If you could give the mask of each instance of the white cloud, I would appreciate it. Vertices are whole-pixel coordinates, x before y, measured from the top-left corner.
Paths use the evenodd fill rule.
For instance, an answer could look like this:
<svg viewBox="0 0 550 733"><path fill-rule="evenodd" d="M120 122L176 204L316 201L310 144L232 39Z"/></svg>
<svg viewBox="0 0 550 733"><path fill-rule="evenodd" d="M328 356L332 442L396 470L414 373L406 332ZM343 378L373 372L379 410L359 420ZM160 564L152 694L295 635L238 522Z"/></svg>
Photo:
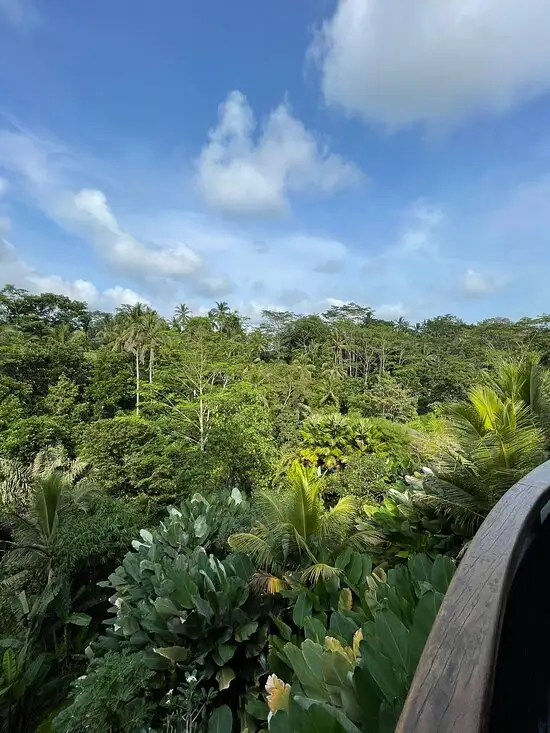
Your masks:
<svg viewBox="0 0 550 733"><path fill-rule="evenodd" d="M459 280L464 294L470 297L482 297L496 292L499 288L498 284L492 276L483 274L473 269L468 269Z"/></svg>
<svg viewBox="0 0 550 733"><path fill-rule="evenodd" d="M109 288L104 291L104 295L108 298L112 300L113 303L120 304L134 305L139 302L144 303L150 303L144 296L137 293L131 289L118 285L113 287Z"/></svg>
<svg viewBox="0 0 550 733"><path fill-rule="evenodd" d="M9 283L33 292L51 292L68 296L73 299L87 302L90 308L111 309L126 302L132 305L139 301L148 302L145 298L132 290L117 285L101 291L92 282L82 279L69 281L58 275L45 275L23 261L20 257L15 247L2 236L6 232L0 229L0 269L2 273L2 283Z"/></svg>
<svg viewBox="0 0 550 733"><path fill-rule="evenodd" d="M396 320L400 318L405 316L407 312L402 303L398 303L394 304L385 304L381 305L375 309L375 314L377 318L388 320Z"/></svg>
<svg viewBox="0 0 550 733"><path fill-rule="evenodd" d="M419 122L455 121L478 111L500 113L525 100L550 90L550 5L547 0L445 0L339 0L336 10L319 31L311 50L320 67L323 92L327 103L339 106L370 121L380 122L392 127L406 126Z"/></svg>
<svg viewBox="0 0 550 733"><path fill-rule="evenodd" d="M3 177L0 176L0 197L4 196L8 190L9 188L9 183L7 179Z"/></svg>
<svg viewBox="0 0 550 733"><path fill-rule="evenodd" d="M283 103L270 113L259 135L255 135L257 124L252 110L243 94L234 90L220 107L218 126L209 133L209 142L202 151L197 162L197 185L207 203L214 208L233 215L253 215L264 216L285 214L290 208L289 192L312 189L328 194L345 186L356 184L363 177L356 166L337 155L330 153L300 121L293 117L287 104Z"/></svg>
<svg viewBox="0 0 550 733"><path fill-rule="evenodd" d="M0 165L21 178L30 196L47 216L70 232L92 242L102 257L117 268L120 273L128 273L144 282L163 281L170 279L187 278L200 270L201 258L183 242L175 240L160 243L139 241L119 223L110 207L104 192L96 188L82 188L74 183L79 179L90 177L82 168L81 161L62 145L52 140L41 138L22 130L0 130Z"/></svg>
<svg viewBox="0 0 550 733"><path fill-rule="evenodd" d="M158 247L140 242L122 229L109 207L104 192L94 189L82 189L67 202L63 210L68 219L78 218L90 226L95 243L102 251L107 259L120 266L123 270L137 272L148 277L155 276L166 278L174 278L185 277L195 272L200 266L200 259L196 253L183 243L178 242L171 246Z"/></svg>

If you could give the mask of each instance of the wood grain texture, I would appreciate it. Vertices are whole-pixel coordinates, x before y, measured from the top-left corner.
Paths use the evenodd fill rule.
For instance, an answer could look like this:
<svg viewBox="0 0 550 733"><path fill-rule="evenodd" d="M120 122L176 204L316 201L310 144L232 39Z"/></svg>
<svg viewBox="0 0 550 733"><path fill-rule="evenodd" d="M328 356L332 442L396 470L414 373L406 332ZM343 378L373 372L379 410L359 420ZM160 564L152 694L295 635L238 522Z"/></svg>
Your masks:
<svg viewBox="0 0 550 733"><path fill-rule="evenodd" d="M540 510L550 497L550 461L546 461L510 489L489 514L472 541L450 585L425 647L395 733L482 733L486 730L491 704L495 664L506 603L510 588L524 551L533 533L540 525Z"/></svg>

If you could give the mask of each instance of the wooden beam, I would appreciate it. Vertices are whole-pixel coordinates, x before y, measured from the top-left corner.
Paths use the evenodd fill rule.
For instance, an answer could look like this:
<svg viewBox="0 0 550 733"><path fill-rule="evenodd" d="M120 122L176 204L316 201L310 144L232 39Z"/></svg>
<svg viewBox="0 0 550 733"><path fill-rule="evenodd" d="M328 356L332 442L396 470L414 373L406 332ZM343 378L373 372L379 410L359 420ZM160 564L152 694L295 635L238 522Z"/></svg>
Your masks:
<svg viewBox="0 0 550 733"><path fill-rule="evenodd" d="M486 732L491 706L495 667L505 609L511 586L525 550L540 525L540 512L550 498L550 460L529 474L506 493L490 513L476 534L456 572L434 624L418 666L395 733L482 733Z"/></svg>

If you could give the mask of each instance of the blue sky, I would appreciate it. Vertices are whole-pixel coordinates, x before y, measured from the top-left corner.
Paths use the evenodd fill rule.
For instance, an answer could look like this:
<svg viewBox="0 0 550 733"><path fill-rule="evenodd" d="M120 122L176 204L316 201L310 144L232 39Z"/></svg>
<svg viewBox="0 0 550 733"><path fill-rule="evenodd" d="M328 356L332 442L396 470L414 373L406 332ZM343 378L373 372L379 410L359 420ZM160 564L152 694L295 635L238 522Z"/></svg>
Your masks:
<svg viewBox="0 0 550 733"><path fill-rule="evenodd" d="M550 196L550 6L546 0L314 0L265 2L106 0L0 0L0 279L34 291L51 290L85 300L94 308L112 309L123 302L148 301L166 315L182 300L199 312L222 298L254 320L265 307L318 313L334 303L353 300L374 307L382 317L416 320L448 312L472 321L498 315L517 317L548 312Z"/></svg>

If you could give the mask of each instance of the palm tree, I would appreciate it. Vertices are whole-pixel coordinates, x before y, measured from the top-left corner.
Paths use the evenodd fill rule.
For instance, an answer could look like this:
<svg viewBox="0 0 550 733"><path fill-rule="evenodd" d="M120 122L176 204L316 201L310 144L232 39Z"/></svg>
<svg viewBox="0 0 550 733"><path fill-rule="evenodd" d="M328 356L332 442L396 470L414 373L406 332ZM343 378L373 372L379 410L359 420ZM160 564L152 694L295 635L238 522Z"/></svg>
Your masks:
<svg viewBox="0 0 550 733"><path fill-rule="evenodd" d="M183 331L191 317L191 309L184 303L180 303L176 308L172 320L172 326L176 328L181 331Z"/></svg>
<svg viewBox="0 0 550 733"><path fill-rule="evenodd" d="M535 354L528 354L517 360L511 361L505 360L497 363L494 373L491 378L490 384L501 397L521 401L527 406L539 425L547 434L550 439L550 373L540 365L540 357Z"/></svg>
<svg viewBox="0 0 550 733"><path fill-rule="evenodd" d="M228 303L224 301L216 302L216 306L209 311L208 315L217 331L221 333L224 329L230 313L230 309Z"/></svg>
<svg viewBox="0 0 550 733"><path fill-rule="evenodd" d="M148 327L147 315L154 312L147 306L138 302L134 306L126 305L121 306L117 311L118 327L115 331L113 346L133 355L135 360L136 390L136 414L139 415L140 403L140 365L144 364L147 347Z"/></svg>
<svg viewBox="0 0 550 733"><path fill-rule="evenodd" d="M12 547L4 554L3 561L9 567L18 569L16 576L12 576L12 580L30 571L41 570L47 574L48 582L52 579L52 564L54 557L58 528L64 507L69 500L79 505L90 490L88 482L81 482L75 487L59 471L55 470L47 474L35 478L30 488L28 505L25 511L10 510L9 514L13 527L14 540L8 543Z"/></svg>
<svg viewBox="0 0 550 733"><path fill-rule="evenodd" d="M362 549L378 539L373 532L359 532L355 527L356 506L355 499L349 496L343 498L331 509L326 510L322 497L322 484L314 469L306 468L295 460L289 471L289 485L277 495L262 491L258 500L260 521L248 532L234 534L229 537L229 544L233 549L249 554L256 563L259 571L255 577L255 584L264 591L275 593L297 580L306 583L313 583L339 575L340 571L333 563L334 559L344 547L350 546Z"/></svg>
<svg viewBox="0 0 550 733"><path fill-rule="evenodd" d="M449 417L456 440L456 447L445 450L434 467L434 474L423 481L421 490L416 494L417 503L424 504L452 519L461 530L467 533L473 533L493 506L509 488L531 470L545 460L545 435L527 404L516 397L506 396L489 386L477 386L470 391L468 402L452 406L449 411Z"/></svg>
<svg viewBox="0 0 550 733"><path fill-rule="evenodd" d="M26 465L14 459L0 458L0 504L3 508L21 513L30 503L33 485L38 479L45 478L54 473L60 474L66 482L75 485L82 481L85 477L89 467L88 463L78 458L71 460L62 446L52 446L39 451L30 465Z"/></svg>
<svg viewBox="0 0 550 733"><path fill-rule="evenodd" d="M153 371L156 349L162 342L165 331L165 323L154 310L147 309L143 316L144 338L145 346L149 353L148 365L149 383L152 383L153 377Z"/></svg>

